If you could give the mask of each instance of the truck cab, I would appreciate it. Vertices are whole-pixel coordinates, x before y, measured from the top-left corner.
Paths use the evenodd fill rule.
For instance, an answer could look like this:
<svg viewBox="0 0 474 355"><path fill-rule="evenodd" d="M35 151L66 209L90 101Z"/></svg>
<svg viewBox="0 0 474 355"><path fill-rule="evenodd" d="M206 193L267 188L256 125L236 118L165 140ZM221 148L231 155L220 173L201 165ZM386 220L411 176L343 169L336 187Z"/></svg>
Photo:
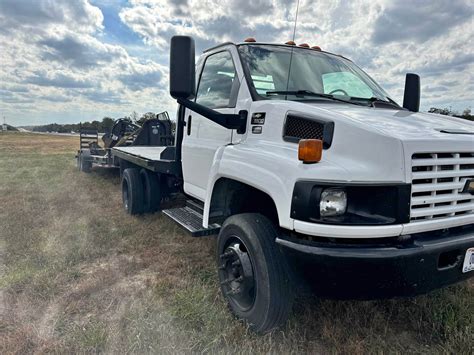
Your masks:
<svg viewBox="0 0 474 355"><path fill-rule="evenodd" d="M443 228L459 226L473 221L472 213L474 200L471 194L462 192L466 180L474 176L474 150L473 123L457 118L414 112L399 106L366 74L346 58L306 47L247 42L237 45L229 43L208 50L200 57L196 67L196 103L223 114L236 114L241 111L248 112L245 132L229 129L187 108L185 112L186 128L182 148L184 192L204 202L208 222L214 188L219 179L231 178L254 187L269 195L275 203L280 227L320 236L341 237L392 237L406 233L434 230L440 226L439 217L443 217ZM386 185L397 186L399 196L389 202L397 206L399 211L386 211L386 214L354 209L344 223L337 223L337 210L331 217L307 215L295 206L292 212L291 203L296 184L300 186L306 180L340 182L344 185ZM297 158L300 139L318 139L323 141L322 159L316 164L306 164ZM434 179L446 185L416 187L412 197L409 192L410 183L420 184ZM348 232L343 226L359 224L373 226L360 232L353 226ZM450 191L447 197L426 198L438 191ZM316 221L319 217L324 226L313 222L311 226L300 222ZM326 97L315 94L332 95Z"/></svg>
<svg viewBox="0 0 474 355"><path fill-rule="evenodd" d="M233 313L257 332L266 332L284 323L291 309L297 269L306 277L314 280L320 294L338 298L377 298L419 294L473 277L474 270L474 123L457 118L419 112L420 80L416 74L407 74L403 105L399 105L368 75L347 58L306 45L258 43L251 38L240 44L226 43L205 51L195 65L194 41L190 37L174 36L171 42L170 71L170 94L179 102L175 154L179 170L172 178L192 203L188 206L162 211L189 229L191 217L199 215L198 229L204 234L218 234L216 259L222 292ZM161 179L170 175L162 170Z"/></svg>

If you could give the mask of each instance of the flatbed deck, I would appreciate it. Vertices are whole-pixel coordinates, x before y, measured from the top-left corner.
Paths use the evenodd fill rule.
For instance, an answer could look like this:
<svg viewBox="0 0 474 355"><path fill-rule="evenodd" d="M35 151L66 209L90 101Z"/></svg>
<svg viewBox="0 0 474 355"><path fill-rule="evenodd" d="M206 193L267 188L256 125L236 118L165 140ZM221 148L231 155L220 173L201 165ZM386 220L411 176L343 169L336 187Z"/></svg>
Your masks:
<svg viewBox="0 0 474 355"><path fill-rule="evenodd" d="M117 151L121 152L142 158L149 160L160 160L162 152L169 147L163 146L125 146L123 147L114 147L112 151Z"/></svg>
<svg viewBox="0 0 474 355"><path fill-rule="evenodd" d="M124 147L116 147L112 148L112 154L117 157L153 171L168 174L180 175L181 171L181 162L174 160L175 152L175 146L126 146Z"/></svg>

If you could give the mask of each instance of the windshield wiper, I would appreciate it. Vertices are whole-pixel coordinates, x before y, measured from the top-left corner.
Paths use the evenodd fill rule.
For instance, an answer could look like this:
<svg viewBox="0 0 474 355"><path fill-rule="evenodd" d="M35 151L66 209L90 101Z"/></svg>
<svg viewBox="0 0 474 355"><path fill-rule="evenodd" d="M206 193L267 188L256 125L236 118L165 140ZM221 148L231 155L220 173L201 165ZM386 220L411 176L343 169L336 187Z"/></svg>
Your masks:
<svg viewBox="0 0 474 355"><path fill-rule="evenodd" d="M293 91L267 91L266 94L267 96L282 95L293 95L297 97L301 97L310 96L325 98L331 100L347 103L356 105L360 105L365 106L365 104L360 103L348 100L341 99L329 94L319 93L314 92L307 90L295 90Z"/></svg>
<svg viewBox="0 0 474 355"><path fill-rule="evenodd" d="M375 107L375 104L379 103L400 109L402 108L396 103L396 102L389 98L386 99L388 100L384 100L380 98L376 97L365 98L359 97L352 97L349 99L354 100L361 100L368 101L370 105L370 106Z"/></svg>

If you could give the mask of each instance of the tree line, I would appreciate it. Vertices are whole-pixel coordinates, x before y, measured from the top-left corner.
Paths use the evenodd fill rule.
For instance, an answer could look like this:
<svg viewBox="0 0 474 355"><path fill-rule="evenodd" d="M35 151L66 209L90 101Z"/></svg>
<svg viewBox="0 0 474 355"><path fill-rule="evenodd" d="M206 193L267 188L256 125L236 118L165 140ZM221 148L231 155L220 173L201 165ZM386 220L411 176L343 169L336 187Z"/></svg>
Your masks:
<svg viewBox="0 0 474 355"><path fill-rule="evenodd" d="M105 117L100 121L96 120L92 121L87 121L79 123L73 124L59 124L55 123L33 127L32 130L35 132L53 132L64 133L79 132L80 128L87 129L91 129L98 130L98 132L105 132L111 129L114 124L115 119L109 117ZM155 118L156 114L152 112L148 112L140 116L134 110L130 115L123 117L128 119L137 124L141 125L147 120L151 118Z"/></svg>
<svg viewBox="0 0 474 355"><path fill-rule="evenodd" d="M474 121L474 115L472 115L471 108L467 108L461 113L455 111L450 108L439 108L431 107L428 112L430 113L434 113L438 114L451 116L466 119L472 121Z"/></svg>
<svg viewBox="0 0 474 355"><path fill-rule="evenodd" d="M115 120L109 117L104 117L101 122L96 120L92 121L87 121L82 123L72 124L58 124L56 123L33 127L33 132L53 132L64 133L79 132L80 128L91 129L95 129L100 132L104 132L108 130L112 127Z"/></svg>

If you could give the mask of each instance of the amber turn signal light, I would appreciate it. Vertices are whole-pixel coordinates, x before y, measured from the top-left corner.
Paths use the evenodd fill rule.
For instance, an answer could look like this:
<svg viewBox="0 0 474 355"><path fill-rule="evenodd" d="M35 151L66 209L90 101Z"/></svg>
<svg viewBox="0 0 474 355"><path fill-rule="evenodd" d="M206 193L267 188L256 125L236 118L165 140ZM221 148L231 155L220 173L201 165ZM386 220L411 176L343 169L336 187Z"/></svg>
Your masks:
<svg viewBox="0 0 474 355"><path fill-rule="evenodd" d="M323 146L323 142L321 140L313 139L303 139L299 141L298 152L298 159L306 163L316 163L320 161L322 157Z"/></svg>

